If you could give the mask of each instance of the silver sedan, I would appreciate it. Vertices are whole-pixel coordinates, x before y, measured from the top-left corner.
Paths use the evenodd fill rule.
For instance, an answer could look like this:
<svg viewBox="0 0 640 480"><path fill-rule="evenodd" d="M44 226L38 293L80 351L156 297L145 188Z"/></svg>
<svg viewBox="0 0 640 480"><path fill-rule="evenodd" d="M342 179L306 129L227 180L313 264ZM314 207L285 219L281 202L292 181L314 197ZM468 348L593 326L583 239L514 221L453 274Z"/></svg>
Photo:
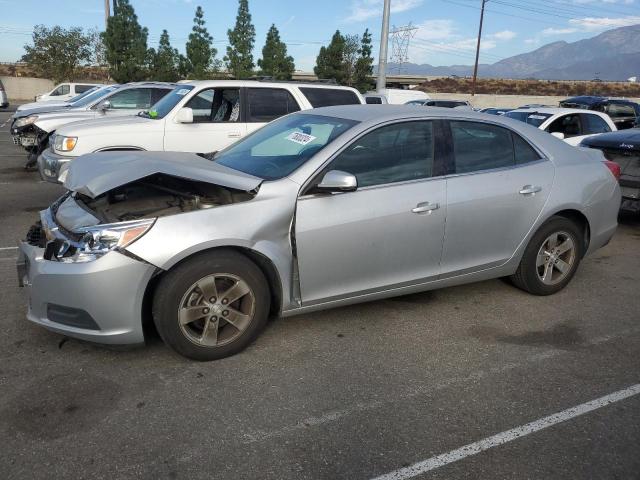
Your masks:
<svg viewBox="0 0 640 480"><path fill-rule="evenodd" d="M41 215L29 232L18 262L19 280L29 290L28 319L54 331L90 341L118 344L143 343L143 325L153 322L164 341L182 355L199 360L217 359L239 352L257 337L271 315L289 316L328 308L499 277L510 277L514 285L535 295L555 294L569 283L584 256L607 244L616 230L620 191L600 152L576 149L533 127L514 120L467 111L371 105L323 108L282 117L218 154L198 155L170 152L108 152L81 157L65 174L67 193Z"/></svg>

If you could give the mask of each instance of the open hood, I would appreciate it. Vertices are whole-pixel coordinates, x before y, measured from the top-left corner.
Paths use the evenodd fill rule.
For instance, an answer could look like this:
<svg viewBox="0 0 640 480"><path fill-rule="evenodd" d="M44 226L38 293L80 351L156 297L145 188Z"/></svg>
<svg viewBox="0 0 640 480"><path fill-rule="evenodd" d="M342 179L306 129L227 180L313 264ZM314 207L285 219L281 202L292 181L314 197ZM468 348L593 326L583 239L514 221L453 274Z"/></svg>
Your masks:
<svg viewBox="0 0 640 480"><path fill-rule="evenodd" d="M94 198L120 186L157 174L162 174L174 177L208 183L228 188L249 192L259 187L263 180L205 159L193 153L171 152L116 151L95 153L81 156L70 164L64 183L66 189Z"/></svg>

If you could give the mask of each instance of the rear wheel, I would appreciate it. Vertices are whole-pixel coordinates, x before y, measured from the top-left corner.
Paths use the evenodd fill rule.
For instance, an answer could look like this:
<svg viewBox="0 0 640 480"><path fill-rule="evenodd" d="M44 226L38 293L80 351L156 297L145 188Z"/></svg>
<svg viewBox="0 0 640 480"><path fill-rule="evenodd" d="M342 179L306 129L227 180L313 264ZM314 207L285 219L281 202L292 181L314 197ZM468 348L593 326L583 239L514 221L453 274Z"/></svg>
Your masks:
<svg viewBox="0 0 640 480"><path fill-rule="evenodd" d="M572 221L563 217L553 217L535 233L525 251L517 271L510 278L514 285L535 295L551 295L563 289L570 281L575 274L584 252L584 244L581 229Z"/></svg>
<svg viewBox="0 0 640 480"><path fill-rule="evenodd" d="M260 269L246 257L232 250L221 250L193 257L167 273L161 281L154 295L153 318L160 335L167 344L182 355L197 360L212 360L226 357L241 351L257 337L266 323L270 307L270 297L267 281Z"/></svg>

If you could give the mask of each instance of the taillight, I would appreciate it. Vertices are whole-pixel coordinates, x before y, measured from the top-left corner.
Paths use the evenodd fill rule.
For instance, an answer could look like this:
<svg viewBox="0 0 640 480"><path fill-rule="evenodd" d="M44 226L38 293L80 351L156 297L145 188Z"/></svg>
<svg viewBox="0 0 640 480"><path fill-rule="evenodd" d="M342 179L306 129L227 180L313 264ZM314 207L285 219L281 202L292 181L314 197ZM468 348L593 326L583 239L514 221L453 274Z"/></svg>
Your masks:
<svg viewBox="0 0 640 480"><path fill-rule="evenodd" d="M603 162L606 166L611 172L617 181L618 179L619 181L621 174L621 170L619 165L615 162L608 160L606 160Z"/></svg>

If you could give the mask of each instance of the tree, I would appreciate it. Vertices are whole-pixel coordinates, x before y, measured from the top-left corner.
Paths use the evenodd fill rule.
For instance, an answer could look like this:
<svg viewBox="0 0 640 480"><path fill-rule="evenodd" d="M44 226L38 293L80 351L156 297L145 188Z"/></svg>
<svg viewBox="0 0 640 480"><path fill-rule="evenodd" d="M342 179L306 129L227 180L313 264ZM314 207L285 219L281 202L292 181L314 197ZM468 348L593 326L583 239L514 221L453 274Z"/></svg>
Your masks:
<svg viewBox="0 0 640 480"><path fill-rule="evenodd" d="M344 65L344 77L343 82L349 86L353 86L355 82L355 77L356 65L359 58L360 46L360 37L357 35L346 35L344 38L343 61Z"/></svg>
<svg viewBox="0 0 640 480"><path fill-rule="evenodd" d="M287 55L287 48L285 43L281 41L278 29L272 24L267 34L266 41L262 51L262 59L258 59L258 65L261 69L262 74L278 80L290 80L295 69L294 58Z"/></svg>
<svg viewBox="0 0 640 480"><path fill-rule="evenodd" d="M24 45L26 53L22 56L22 61L27 62L38 76L51 79L55 82L74 80L78 72L79 65L88 63L91 59L90 38L83 33L82 28L76 27L65 29L59 26L55 26L49 29L43 25L36 25L32 34L33 45Z"/></svg>
<svg viewBox="0 0 640 480"><path fill-rule="evenodd" d="M363 93L370 90L373 86L371 78L373 74L373 64L374 60L372 56L372 38L368 29L366 29L362 37L359 52L359 57L356 62L354 76L353 86Z"/></svg>
<svg viewBox="0 0 640 480"><path fill-rule="evenodd" d="M178 70L179 66L179 55L177 49L172 48L167 30L163 30L161 35L157 52L151 48L150 57L150 78L159 81L174 82L178 80L179 76Z"/></svg>
<svg viewBox="0 0 640 480"><path fill-rule="evenodd" d="M237 79L249 78L253 73L254 64L252 52L255 40L255 28L251 22L251 16L249 12L248 0L239 0L238 12L234 29L227 32L229 40L229 44L225 58L228 71Z"/></svg>
<svg viewBox="0 0 640 480"><path fill-rule="evenodd" d="M89 46L91 53L91 57L90 62L92 65L101 66L107 65L106 54L106 48L100 31L95 28L90 29L86 32L90 42Z"/></svg>
<svg viewBox="0 0 640 480"><path fill-rule="evenodd" d="M106 58L110 68L110 75L116 82L121 83L144 80L147 75L144 66L148 57L147 46L148 29L139 24L133 7L129 4L129 0L119 0L114 5L114 15L109 17L106 30L102 36L106 47Z"/></svg>
<svg viewBox="0 0 640 480"><path fill-rule="evenodd" d="M321 47L314 69L316 76L321 79L334 79L337 83L342 84L345 78L344 65L344 60L345 40L338 29L334 34L330 43L327 47Z"/></svg>
<svg viewBox="0 0 640 480"><path fill-rule="evenodd" d="M202 79L207 78L211 69L216 69L215 58L218 50L212 47L213 38L205 27L204 14L202 7L198 6L195 13L194 24L186 46L186 58L187 62L182 64L182 68L188 71L188 75L196 79Z"/></svg>

